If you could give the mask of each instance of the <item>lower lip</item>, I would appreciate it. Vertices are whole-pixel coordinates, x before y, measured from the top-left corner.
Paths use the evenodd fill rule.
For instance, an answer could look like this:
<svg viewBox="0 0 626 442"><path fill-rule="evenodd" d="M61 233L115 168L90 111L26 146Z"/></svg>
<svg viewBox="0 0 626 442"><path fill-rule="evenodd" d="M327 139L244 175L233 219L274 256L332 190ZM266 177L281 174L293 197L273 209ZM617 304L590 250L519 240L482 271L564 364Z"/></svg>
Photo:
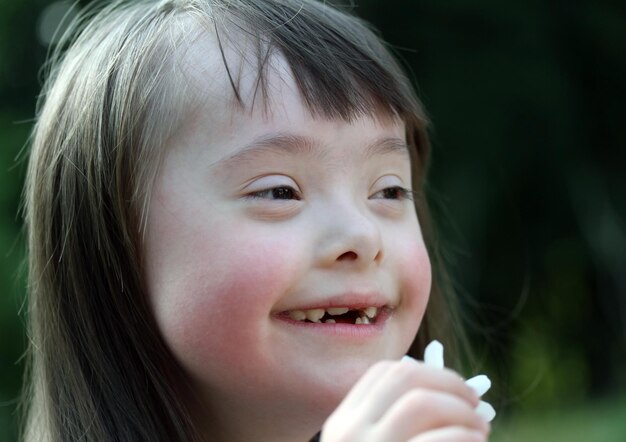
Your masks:
<svg viewBox="0 0 626 442"><path fill-rule="evenodd" d="M296 321L285 315L278 315L274 316L275 319L285 324L294 330L298 330L315 334L352 339L365 339L381 335L386 323L392 314L391 310L387 308L383 308L378 313L375 323L365 324L337 323L317 323L302 321Z"/></svg>

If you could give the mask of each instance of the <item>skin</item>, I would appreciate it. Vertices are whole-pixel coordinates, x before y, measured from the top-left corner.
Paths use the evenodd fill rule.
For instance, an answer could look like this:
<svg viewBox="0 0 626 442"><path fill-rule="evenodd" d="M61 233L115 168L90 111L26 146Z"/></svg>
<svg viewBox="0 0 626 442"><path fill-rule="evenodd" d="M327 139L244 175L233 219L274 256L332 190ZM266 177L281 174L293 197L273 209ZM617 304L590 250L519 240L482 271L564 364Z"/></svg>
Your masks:
<svg viewBox="0 0 626 442"><path fill-rule="evenodd" d="M372 366L357 383L337 409L325 423L322 433L322 442L339 441L345 442L354 441L467 442L486 441L490 431L490 425L480 418L474 410L478 402L478 398L474 392L468 389L458 375L450 370L427 366L414 360L404 361L382 361Z"/></svg>
<svg viewBox="0 0 626 442"><path fill-rule="evenodd" d="M203 407L195 413L199 426L218 440L306 440L317 432L335 409L325 428L356 428L365 422L383 422L377 440L406 440L417 432L442 427L467 428L475 397L456 374L401 362L377 362L399 359L411 344L425 311L431 282L431 268L413 205L402 190L411 186L411 174L402 121L364 116L350 122L313 118L303 104L283 59L273 60L270 78L271 112L259 106L239 110L232 102L229 85L213 40L198 41L185 55L184 63L198 100L182 128L170 140L153 190L145 244L146 278L151 305L159 327L169 347L197 389ZM372 325L322 325L287 320L285 312L303 308L341 306L385 306L385 318ZM364 409L354 397L365 395L375 387L374 402L392 407L409 389L441 395L403 404L385 420L382 410ZM451 400L462 413L456 418L444 409L420 420L420 424L398 426L394 420L407 421L406 412L422 409L429 399L448 405ZM243 98L249 103L254 91L253 68L236 65ZM361 432L353 432L353 439L341 439L342 432L328 430L324 440L366 440ZM336 408L354 385L351 398ZM399 429L402 439L392 436Z"/></svg>

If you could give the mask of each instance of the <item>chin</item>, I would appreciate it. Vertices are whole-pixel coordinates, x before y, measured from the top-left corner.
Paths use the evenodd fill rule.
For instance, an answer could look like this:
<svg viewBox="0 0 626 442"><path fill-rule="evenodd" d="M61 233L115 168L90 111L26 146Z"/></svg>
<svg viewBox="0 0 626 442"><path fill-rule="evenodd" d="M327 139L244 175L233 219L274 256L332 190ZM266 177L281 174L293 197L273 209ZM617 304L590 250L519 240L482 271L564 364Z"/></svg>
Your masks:
<svg viewBox="0 0 626 442"><path fill-rule="evenodd" d="M355 384L372 365L376 363L380 359L361 359L356 358L346 361L329 362L330 369L319 371L319 365L315 373L304 373L296 382L300 395L302 401L315 407L326 417L333 412L349 392Z"/></svg>

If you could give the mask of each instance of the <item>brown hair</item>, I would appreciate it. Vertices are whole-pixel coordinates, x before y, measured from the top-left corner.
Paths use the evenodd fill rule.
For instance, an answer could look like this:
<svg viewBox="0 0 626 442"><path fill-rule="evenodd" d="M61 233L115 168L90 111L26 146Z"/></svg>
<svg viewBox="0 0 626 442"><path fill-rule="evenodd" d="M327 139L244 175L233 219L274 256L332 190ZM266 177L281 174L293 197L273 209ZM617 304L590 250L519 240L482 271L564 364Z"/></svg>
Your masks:
<svg viewBox="0 0 626 442"><path fill-rule="evenodd" d="M267 59L271 51L279 51L290 65L305 104L314 116L350 121L359 115L398 116L405 122L412 157L414 189L418 195L422 193L428 154L427 119L408 79L378 37L366 24L349 14L311 0L147 0L141 1L118 1L107 7L87 9L52 57L52 66L40 100L25 190L25 216L28 233L29 265L30 381L26 392L27 414L24 438L29 441L198 440L187 407L191 400L182 371L165 346L148 307L142 275L141 243L152 180L156 177L164 143L180 124L188 97L178 69L179 54L194 34L211 27L222 42L233 30L244 33L255 44L240 48L243 57L252 57L258 64L258 88L266 98ZM444 298L435 276L429 309L412 350L421 356L425 342L434 337L444 340L452 337L451 328L457 326L449 300ZM425 197L416 197L416 207L435 269L438 261ZM236 102L245 107L225 59Z"/></svg>

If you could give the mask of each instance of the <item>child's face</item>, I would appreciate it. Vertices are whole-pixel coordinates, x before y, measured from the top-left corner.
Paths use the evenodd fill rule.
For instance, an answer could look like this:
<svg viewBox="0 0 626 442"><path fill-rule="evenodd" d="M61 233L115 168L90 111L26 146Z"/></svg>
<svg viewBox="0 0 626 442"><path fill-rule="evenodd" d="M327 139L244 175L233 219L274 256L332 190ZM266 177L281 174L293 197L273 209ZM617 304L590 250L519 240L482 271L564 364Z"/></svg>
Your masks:
<svg viewBox="0 0 626 442"><path fill-rule="evenodd" d="M280 412L282 416L328 414L367 367L381 359L398 359L405 353L416 334L427 303L431 282L430 265L412 203L397 188L411 188L411 175L403 125L399 121L383 123L364 117L349 124L343 121L314 119L302 104L289 74L271 77L272 113L265 116L258 106L252 114L232 110L228 81L216 74L215 61L195 60L193 76L212 100L193 112L186 124L171 141L153 191L146 242L147 284L156 320L170 348L214 410L225 401L235 415ZM379 312L372 324L336 323L313 323L294 320L299 311L343 306L356 310L377 306Z"/></svg>

